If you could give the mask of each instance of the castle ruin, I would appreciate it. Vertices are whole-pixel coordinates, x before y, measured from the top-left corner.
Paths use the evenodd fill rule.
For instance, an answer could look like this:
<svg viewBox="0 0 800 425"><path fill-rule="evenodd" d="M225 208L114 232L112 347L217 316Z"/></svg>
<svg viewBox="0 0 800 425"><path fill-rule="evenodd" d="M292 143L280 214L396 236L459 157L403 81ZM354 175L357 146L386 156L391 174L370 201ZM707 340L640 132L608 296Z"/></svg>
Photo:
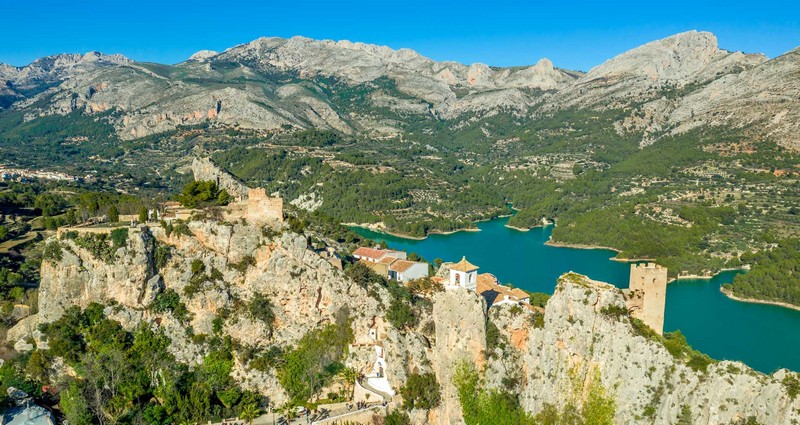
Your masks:
<svg viewBox="0 0 800 425"><path fill-rule="evenodd" d="M247 205L245 215L245 219L249 222L263 224L270 221L276 221L279 223L283 223L283 199L279 197L271 197L267 195L264 188L248 189L247 198Z"/></svg>
<svg viewBox="0 0 800 425"><path fill-rule="evenodd" d="M234 176L216 165L208 158L195 157L192 163L192 171L196 181L214 181L220 189L226 190L236 201L229 204L226 208L224 214L226 220L233 221L243 218L248 222L260 225L274 223L283 223L283 198L268 196L264 188L250 188L240 181Z"/></svg>
<svg viewBox="0 0 800 425"><path fill-rule="evenodd" d="M631 264L629 287L626 293L626 304L632 316L641 320L661 336L663 332L667 279L667 268L654 263Z"/></svg>

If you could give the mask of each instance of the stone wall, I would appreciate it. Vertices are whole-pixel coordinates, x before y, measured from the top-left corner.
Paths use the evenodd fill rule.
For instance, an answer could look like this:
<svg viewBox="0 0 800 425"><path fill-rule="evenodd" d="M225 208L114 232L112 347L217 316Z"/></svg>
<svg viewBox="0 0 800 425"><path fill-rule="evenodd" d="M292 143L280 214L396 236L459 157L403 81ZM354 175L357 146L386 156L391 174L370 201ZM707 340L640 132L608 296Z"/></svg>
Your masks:
<svg viewBox="0 0 800 425"><path fill-rule="evenodd" d="M283 222L283 199L279 197L271 197L267 195L265 189L260 188L249 189L247 193L247 206L245 219L249 222L258 223L263 223L271 221Z"/></svg>

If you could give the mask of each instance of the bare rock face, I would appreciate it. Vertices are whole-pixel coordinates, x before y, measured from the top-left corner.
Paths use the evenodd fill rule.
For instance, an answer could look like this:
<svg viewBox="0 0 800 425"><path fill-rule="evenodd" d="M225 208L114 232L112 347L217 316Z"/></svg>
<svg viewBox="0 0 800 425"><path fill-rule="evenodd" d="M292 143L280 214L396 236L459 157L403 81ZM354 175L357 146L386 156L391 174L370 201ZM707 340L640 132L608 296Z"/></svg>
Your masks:
<svg viewBox="0 0 800 425"><path fill-rule="evenodd" d="M419 343L409 345L404 338L389 337L381 318L381 301L368 294L365 288L356 285L316 253L310 250L305 236L273 229L279 236L267 237L260 226L209 221L193 221L188 224L189 234L168 233L161 227L130 228L126 247L117 249L113 261L101 260L69 238L53 239L49 243L59 243L62 248L61 260L44 260L41 271L40 313L23 320L8 333L8 338L24 350L31 350L31 338L40 346L42 335L36 333L38 325L56 320L72 305L84 308L93 302L114 304L105 313L131 331L142 322L160 328L172 341L169 349L178 361L193 365L202 363L205 347L189 338L186 327L190 325L196 335L214 333L214 321L223 310L234 311L222 326L222 333L247 347L292 346L309 331L334 320L334 316L343 308L349 312L357 342L370 345L369 331L374 328L383 336L385 349L394 356L393 370L401 380L405 379L404 359L409 346L422 364L425 351ZM237 363L233 376L247 388L255 389L280 401L284 395L273 374L252 370L245 364ZM186 323L168 313L154 313L148 307L162 290L175 290L190 313ZM246 306L257 292L270 300L277 319L272 330L262 321L251 316ZM160 268L155 267L153 257L157 245L169 247L169 260ZM203 264L203 273L192 273L192 267L197 260ZM379 293L388 296L383 288Z"/></svg>
<svg viewBox="0 0 800 425"><path fill-rule="evenodd" d="M85 54L60 54L41 58L24 67L14 67L6 65L0 65L0 80L5 80L20 88L30 88L40 84L49 84L63 81L72 77L99 69L125 65L131 63L130 59L118 54L107 55L93 51Z"/></svg>
<svg viewBox="0 0 800 425"><path fill-rule="evenodd" d="M314 40L304 37L259 39L220 52L200 51L176 66L137 63L118 55L105 55L95 52L49 56L20 68L0 64L0 107L23 110L26 121L49 115L79 111L89 114L115 112L102 118L112 124L121 139L129 140L173 130L180 126L204 124L250 129L320 128L358 135L394 136L401 132L403 119L384 119L385 107L413 120L420 117L468 122L508 112L525 118L567 110L626 110L631 114L615 124L618 133L644 132L642 147L662 137L695 129L729 126L746 130L755 137L771 139L788 148L800 149L797 120L800 63L796 49L770 61L763 55L721 50L714 35L707 32L689 31L645 44L610 59L587 73L560 69L544 58L532 66L501 68L478 63L469 65L452 62L436 62L413 51L346 41ZM354 87L366 94L364 103L345 98L336 90L350 91Z"/></svg>
<svg viewBox="0 0 800 425"><path fill-rule="evenodd" d="M200 50L190 56L188 60L202 62L207 60L217 55L218 53L214 51L210 50Z"/></svg>
<svg viewBox="0 0 800 425"><path fill-rule="evenodd" d="M790 397L781 382L784 371L768 376L753 371L741 363L724 361L710 365L706 372L695 371L669 353L664 346L635 333L627 317L617 318L603 312L608 307L624 307L622 293L612 285L593 281L576 274L568 274L561 278L553 296L547 304L543 329L531 329L527 343L521 350L527 383L522 390L521 399L525 408L532 412L538 412L547 404L562 406L569 402L579 407L587 396L586 390L593 379L599 379L616 401L616 423L675 423L683 405L691 409L694 423L726 423L754 415L760 423L791 423L797 420L800 401Z"/></svg>
<svg viewBox="0 0 800 425"><path fill-rule="evenodd" d="M155 272L152 260L152 250L154 238L146 228L130 229L126 247L117 249L112 262L98 257L67 238L58 241L62 246L62 259L58 261L43 261L41 271L39 315L42 322L50 322L59 318L66 309L74 305L84 308L92 302L104 303L113 300L132 307L143 308L147 305L142 302L147 298L152 298L160 285L151 281Z"/></svg>
<svg viewBox="0 0 800 425"><path fill-rule="evenodd" d="M485 300L474 292L460 288L440 292L434 298L433 314L436 331L436 342L432 354L434 371L442 389L442 403L435 413L435 422L439 424L457 424L463 422L457 390L453 384L452 379L457 366L465 361L481 367L484 363L484 351L486 347L485 315L486 307Z"/></svg>
<svg viewBox="0 0 800 425"><path fill-rule="evenodd" d="M201 51L174 67L188 78L182 79L149 64L138 64L121 57L95 54L67 55L42 59L24 68L0 67L0 80L10 81L11 86L3 89L5 102L17 102L29 119L44 115L69 113L76 110L93 113L115 110L121 116L110 119L122 139L133 139L174 129L181 125L215 123L246 128L271 130L284 126L326 128L349 134L358 130L359 122L370 115L342 114L325 93L327 83L318 81L332 77L346 84L375 86L375 103L369 106L378 108L387 103L416 114L455 117L465 113L490 109L500 105L522 111L532 102L525 89L552 90L565 87L575 79L574 74L554 68L550 61L543 60L531 67L493 69L483 64L465 65L453 62L436 62L408 49L395 50L387 47L347 41L314 40L302 37L289 38L262 38L221 52ZM62 83L44 94L27 99L11 87L19 82L42 83ZM474 94L488 94L490 103L481 105L479 101L459 102L455 91L465 89ZM376 81L391 80L400 93L382 91ZM242 77L259 84L227 83ZM33 104L46 96L48 105L40 107ZM210 86L198 83L197 79L219 82ZM276 82L275 76L281 76L286 82Z"/></svg>
<svg viewBox="0 0 800 425"><path fill-rule="evenodd" d="M680 101L669 118L670 124L676 128L672 131L676 133L702 126L731 126L735 128L744 128L750 126L759 129L760 137L769 137L785 147L795 150L800 149L800 117L796 103L800 96L800 49L796 49L769 61L758 63L739 73L727 75L710 83L703 88L688 95Z"/></svg>
<svg viewBox="0 0 800 425"><path fill-rule="evenodd" d="M693 77L714 62L728 56L727 52L722 51L718 48L716 36L707 32L688 31L663 39L651 42L626 52L592 69L583 79L590 80L605 78L610 79L633 75L655 81L660 80L679 80Z"/></svg>
<svg viewBox="0 0 800 425"><path fill-rule="evenodd" d="M219 188L225 190L233 197L243 198L247 196L248 192L247 186L243 184L236 178L230 174L216 166L209 158L203 157L194 157L192 163L192 173L196 181L212 181L216 182Z"/></svg>
<svg viewBox="0 0 800 425"><path fill-rule="evenodd" d="M747 55L740 53L732 53L718 48L716 36L707 32L690 31L648 43L619 55L594 68L556 96L552 102L561 106L582 107L601 106L605 108L612 108L625 106L635 99L650 99L659 97L665 88L681 88L691 83L707 82L725 74L741 72L767 60L763 55Z"/></svg>

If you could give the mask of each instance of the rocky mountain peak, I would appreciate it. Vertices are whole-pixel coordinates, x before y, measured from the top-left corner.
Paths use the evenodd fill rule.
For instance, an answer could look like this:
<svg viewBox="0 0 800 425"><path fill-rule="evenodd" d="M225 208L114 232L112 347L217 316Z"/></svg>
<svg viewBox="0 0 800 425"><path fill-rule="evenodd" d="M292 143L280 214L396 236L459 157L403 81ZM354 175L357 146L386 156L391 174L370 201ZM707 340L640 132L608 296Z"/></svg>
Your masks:
<svg viewBox="0 0 800 425"><path fill-rule="evenodd" d="M550 69L554 69L554 65L550 59L546 58L542 58L533 66L537 68L549 70Z"/></svg>
<svg viewBox="0 0 800 425"><path fill-rule="evenodd" d="M210 50L201 50L191 55L188 59L190 61L197 61L201 62L216 56L218 52Z"/></svg>
<svg viewBox="0 0 800 425"><path fill-rule="evenodd" d="M626 76L634 76L651 80L669 80L682 79L696 73L715 61L730 53L719 49L716 36L709 32L700 32L692 30L648 43L621 54L590 70L585 77L586 81L602 78L618 78Z"/></svg>

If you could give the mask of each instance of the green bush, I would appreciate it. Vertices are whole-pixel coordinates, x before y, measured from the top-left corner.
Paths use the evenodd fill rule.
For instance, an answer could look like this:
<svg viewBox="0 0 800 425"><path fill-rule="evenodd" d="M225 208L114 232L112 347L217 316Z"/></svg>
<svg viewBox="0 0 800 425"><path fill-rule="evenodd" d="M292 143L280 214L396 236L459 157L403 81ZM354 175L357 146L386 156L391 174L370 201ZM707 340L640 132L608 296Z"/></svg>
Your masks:
<svg viewBox="0 0 800 425"><path fill-rule="evenodd" d="M479 374L473 365L468 363L462 363L456 366L456 371L453 377L453 383L457 389L459 401L462 409L464 422L468 425L496 424L505 425L532 425L536 422L522 407L516 395L509 392L483 388Z"/></svg>
<svg viewBox="0 0 800 425"><path fill-rule="evenodd" d="M191 271L193 275L198 275L204 272L206 267L202 260L198 259L194 259L191 263Z"/></svg>
<svg viewBox="0 0 800 425"><path fill-rule="evenodd" d="M404 386L401 388L400 392L403 397L405 409L423 409L428 410L436 408L440 404L441 398L439 385L433 372L423 374L413 374L409 375Z"/></svg>
<svg viewBox="0 0 800 425"><path fill-rule="evenodd" d="M397 410L393 410L392 412L386 415L384 422L385 425L411 425L411 420L407 413L402 411Z"/></svg>
<svg viewBox="0 0 800 425"><path fill-rule="evenodd" d="M278 369L277 376L281 385L295 404L303 404L328 383L344 367L340 362L345 358L349 345L353 339L353 334L348 314L338 316L337 322L312 331L303 336L296 347L286 353L283 357L283 362Z"/></svg>
<svg viewBox="0 0 800 425"><path fill-rule="evenodd" d="M58 241L51 241L46 244L43 250L42 257L44 260L53 261L61 261L62 257L62 249Z"/></svg>
<svg viewBox="0 0 800 425"><path fill-rule="evenodd" d="M407 327L412 327L416 322L416 318L412 306L404 300L395 297L391 302L386 314L387 319L395 328L403 330Z"/></svg>
<svg viewBox="0 0 800 425"><path fill-rule="evenodd" d="M181 194L177 196L177 200L184 206L188 208L200 208L212 206L225 206L233 200L226 190L220 190L215 181L192 181L184 187Z"/></svg>
<svg viewBox="0 0 800 425"><path fill-rule="evenodd" d="M115 248L125 247L127 245L128 233L128 228L119 228L111 231L110 235L113 246Z"/></svg>
<svg viewBox="0 0 800 425"><path fill-rule="evenodd" d="M267 325L269 334L268 337L271 338L276 317L270 300L264 295L260 293L256 293L250 303L249 308L249 312L254 319L262 321Z"/></svg>
<svg viewBox="0 0 800 425"><path fill-rule="evenodd" d="M800 379L798 379L797 375L790 372L783 378L782 383L788 394L793 401L800 393Z"/></svg>
<svg viewBox="0 0 800 425"><path fill-rule="evenodd" d="M117 207L112 205L108 210L107 214L107 218L108 222L112 223L116 223L119 222L119 213L117 209Z"/></svg>
<svg viewBox="0 0 800 425"><path fill-rule="evenodd" d="M156 246L154 252L154 258L155 264L157 269L160 270L164 268L171 257L172 253L172 246L166 245L160 243L156 243Z"/></svg>
<svg viewBox="0 0 800 425"><path fill-rule="evenodd" d="M161 313L170 312L175 318L184 323L188 322L190 313L185 305L181 302L180 297L173 289L167 289L158 295L149 307L154 313Z"/></svg>

